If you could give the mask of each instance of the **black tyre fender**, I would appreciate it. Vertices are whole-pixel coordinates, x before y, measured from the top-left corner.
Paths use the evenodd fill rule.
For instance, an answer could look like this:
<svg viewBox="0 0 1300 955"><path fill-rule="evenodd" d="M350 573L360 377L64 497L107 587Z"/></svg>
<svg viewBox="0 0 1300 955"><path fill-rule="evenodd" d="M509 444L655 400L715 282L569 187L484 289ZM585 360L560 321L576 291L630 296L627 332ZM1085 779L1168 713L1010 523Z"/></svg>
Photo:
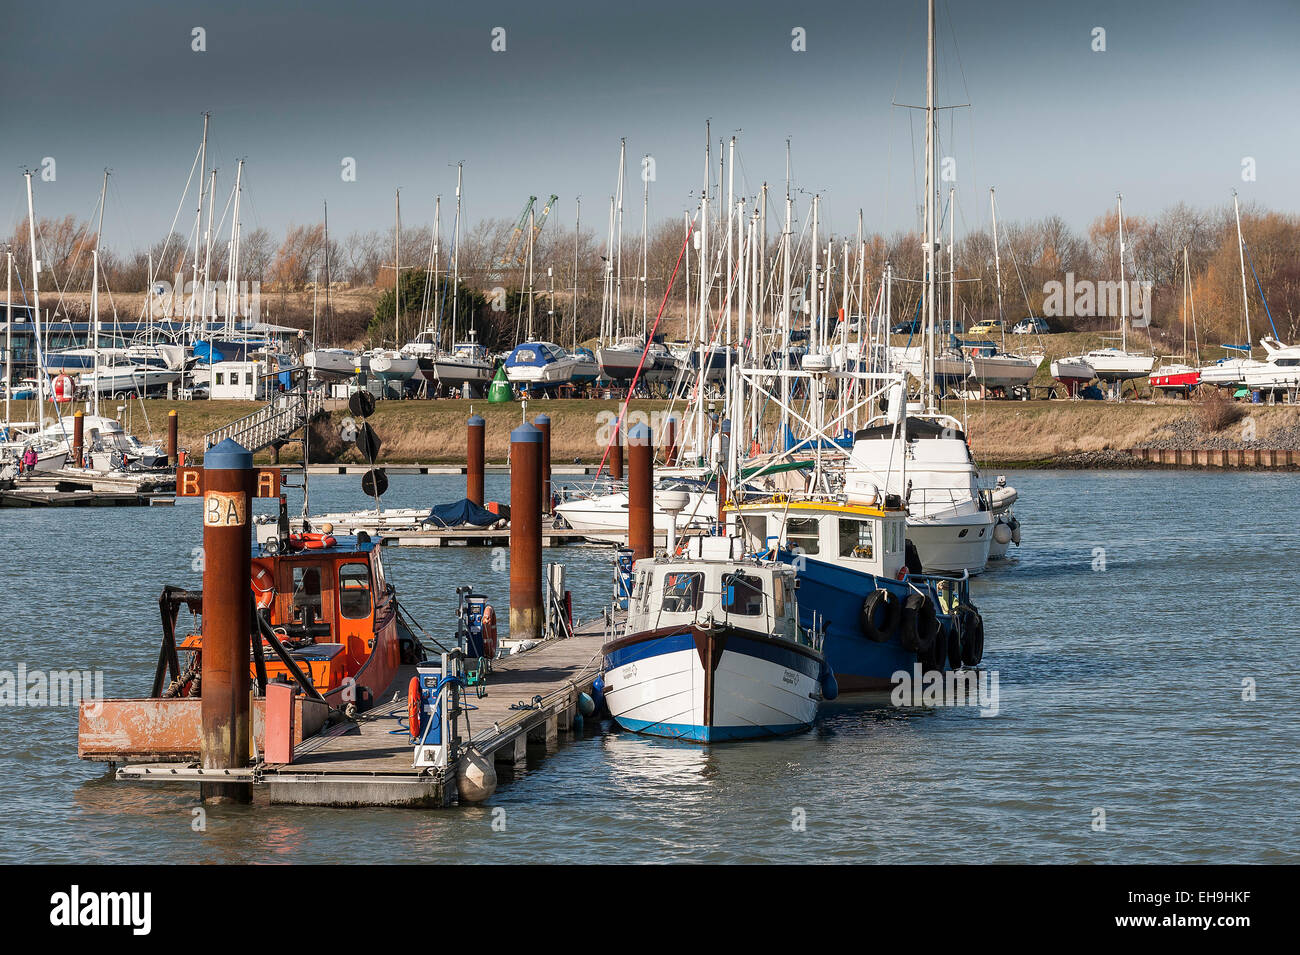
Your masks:
<svg viewBox="0 0 1300 955"><path fill-rule="evenodd" d="M946 633L946 651L948 668L955 670L960 668L963 663L963 646L961 630L956 620L952 620L944 629Z"/></svg>
<svg viewBox="0 0 1300 955"><path fill-rule="evenodd" d="M860 625L863 635L874 642L884 642L890 639L898 629L902 616L903 608L902 603L897 596L887 589L881 588L874 591L865 598L860 613Z"/></svg>
<svg viewBox="0 0 1300 955"><path fill-rule="evenodd" d="M905 599L903 617L903 645L905 649L912 650L924 657L932 651L939 629L939 624L933 601L923 594L912 593Z"/></svg>
<svg viewBox="0 0 1300 955"><path fill-rule="evenodd" d="M984 627L981 615L974 608L968 607L962 611L961 622L963 632L962 645L962 662L969 667L977 666L981 662L984 648Z"/></svg>

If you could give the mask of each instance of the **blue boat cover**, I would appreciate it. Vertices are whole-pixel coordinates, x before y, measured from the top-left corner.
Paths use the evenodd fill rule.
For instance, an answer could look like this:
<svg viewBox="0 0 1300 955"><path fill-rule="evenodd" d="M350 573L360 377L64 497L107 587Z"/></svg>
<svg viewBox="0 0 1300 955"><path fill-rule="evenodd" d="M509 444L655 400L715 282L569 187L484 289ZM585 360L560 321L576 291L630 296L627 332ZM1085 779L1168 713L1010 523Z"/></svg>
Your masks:
<svg viewBox="0 0 1300 955"><path fill-rule="evenodd" d="M500 520L499 516L465 498L456 502L432 506L429 516L422 520L424 524L440 527L448 527L471 526L486 527Z"/></svg>

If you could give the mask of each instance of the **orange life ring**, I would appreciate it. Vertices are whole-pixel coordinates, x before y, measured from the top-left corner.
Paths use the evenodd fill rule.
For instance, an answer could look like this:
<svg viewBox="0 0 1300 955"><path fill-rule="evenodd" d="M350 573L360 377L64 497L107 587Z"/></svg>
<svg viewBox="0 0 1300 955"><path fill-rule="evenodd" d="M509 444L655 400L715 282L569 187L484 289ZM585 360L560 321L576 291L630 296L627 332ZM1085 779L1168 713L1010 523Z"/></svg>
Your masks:
<svg viewBox="0 0 1300 955"><path fill-rule="evenodd" d="M290 535L290 542L293 546L303 549L320 549L337 545L337 539L332 535L320 533L302 533Z"/></svg>
<svg viewBox="0 0 1300 955"><path fill-rule="evenodd" d="M412 676L408 686L408 722L411 739L420 739L422 731L422 719L421 688L418 676Z"/></svg>
<svg viewBox="0 0 1300 955"><path fill-rule="evenodd" d="M266 565L261 563L253 563L251 583L255 598L256 604L259 609L270 609L274 602L276 592L274 576Z"/></svg>
<svg viewBox="0 0 1300 955"><path fill-rule="evenodd" d="M484 606L481 625L481 631L485 657L490 660L496 657L498 639L496 615L494 609L490 604Z"/></svg>

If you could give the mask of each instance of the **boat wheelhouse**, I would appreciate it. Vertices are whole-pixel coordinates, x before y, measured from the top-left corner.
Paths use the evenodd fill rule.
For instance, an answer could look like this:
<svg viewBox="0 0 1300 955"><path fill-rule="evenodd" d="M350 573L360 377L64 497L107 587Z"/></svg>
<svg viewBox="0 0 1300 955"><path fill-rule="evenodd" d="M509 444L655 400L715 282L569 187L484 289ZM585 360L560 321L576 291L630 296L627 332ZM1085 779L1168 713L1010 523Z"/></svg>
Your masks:
<svg viewBox="0 0 1300 955"><path fill-rule="evenodd" d="M797 573L800 622L823 627L825 657L843 691L889 689L897 672L910 672L918 661L927 671L978 665L983 653L983 622L969 598L967 576L923 575L914 555L909 568L907 511L893 494L876 504L853 504L838 500L808 498L797 500L780 495L727 506L728 517L754 553L789 564Z"/></svg>
<svg viewBox="0 0 1300 955"><path fill-rule="evenodd" d="M264 689L269 681L296 683L300 689L295 735L299 739L315 734L333 709L367 709L392 683L402 658L395 594L385 577L378 542L362 534L352 537L328 533L286 535L287 517L279 524L259 524L251 565L250 596L257 608L247 658L254 694L254 739L262 746ZM81 758L116 762L196 759L200 751L200 723L203 667L202 592L167 587L159 600L163 613L163 643L150 694L144 698L96 700L81 706L78 749ZM180 608L190 609L193 625L185 636L176 634Z"/></svg>

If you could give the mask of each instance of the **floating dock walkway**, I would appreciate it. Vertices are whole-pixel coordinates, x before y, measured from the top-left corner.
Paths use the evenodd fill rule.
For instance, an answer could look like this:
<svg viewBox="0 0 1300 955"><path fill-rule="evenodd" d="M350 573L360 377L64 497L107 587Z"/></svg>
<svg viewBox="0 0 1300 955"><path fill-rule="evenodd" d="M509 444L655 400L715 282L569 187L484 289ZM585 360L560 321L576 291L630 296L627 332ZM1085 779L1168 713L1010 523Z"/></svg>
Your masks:
<svg viewBox="0 0 1300 955"><path fill-rule="evenodd" d="M495 660L484 698L465 695L463 703L476 708L463 713L457 726L463 751L458 763L442 771L413 768L413 747L406 730L407 687L415 668L404 666L380 702L354 720L335 725L300 743L289 765L256 765L241 769L203 770L195 763L126 764L115 771L119 780L198 783L217 779L246 782L269 792L270 803L338 807L447 807L458 801L458 776L472 753L491 762L504 776L523 766L531 746L550 754L558 745L561 735L573 732L580 693L589 693L601 669L600 651L608 626L599 619L577 629L574 637L545 641L531 649Z"/></svg>

